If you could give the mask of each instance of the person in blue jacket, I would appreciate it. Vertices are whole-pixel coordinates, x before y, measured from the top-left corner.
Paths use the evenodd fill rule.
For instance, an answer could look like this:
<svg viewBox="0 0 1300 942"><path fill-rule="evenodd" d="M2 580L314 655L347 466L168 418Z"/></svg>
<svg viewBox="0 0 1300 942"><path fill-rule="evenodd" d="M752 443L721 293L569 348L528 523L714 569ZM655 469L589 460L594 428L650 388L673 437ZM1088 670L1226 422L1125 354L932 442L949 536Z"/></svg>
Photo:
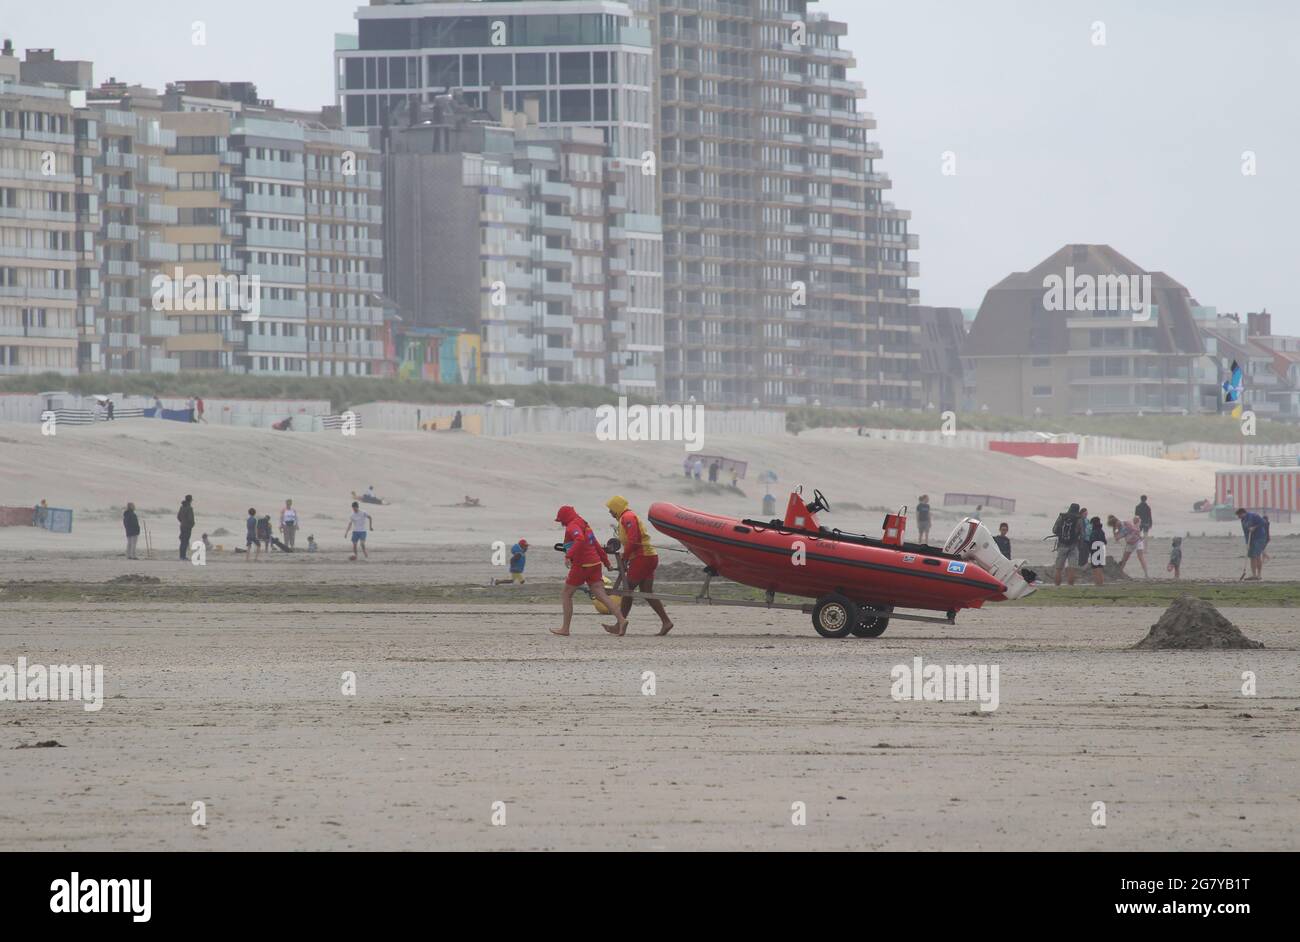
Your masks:
<svg viewBox="0 0 1300 942"><path fill-rule="evenodd" d="M1269 540L1268 526L1265 518L1256 513L1240 508L1235 512L1241 522L1251 571L1250 580L1261 580L1264 552Z"/></svg>

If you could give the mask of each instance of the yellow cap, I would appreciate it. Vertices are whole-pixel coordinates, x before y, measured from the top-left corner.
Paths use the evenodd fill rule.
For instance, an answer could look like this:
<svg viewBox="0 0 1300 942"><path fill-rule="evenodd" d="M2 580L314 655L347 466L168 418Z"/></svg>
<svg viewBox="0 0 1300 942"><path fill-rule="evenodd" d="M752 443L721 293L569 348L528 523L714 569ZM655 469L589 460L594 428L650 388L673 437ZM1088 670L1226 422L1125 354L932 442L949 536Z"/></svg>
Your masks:
<svg viewBox="0 0 1300 942"><path fill-rule="evenodd" d="M616 495L610 498L606 504L607 508L616 514L621 514L628 508L628 502L624 497Z"/></svg>

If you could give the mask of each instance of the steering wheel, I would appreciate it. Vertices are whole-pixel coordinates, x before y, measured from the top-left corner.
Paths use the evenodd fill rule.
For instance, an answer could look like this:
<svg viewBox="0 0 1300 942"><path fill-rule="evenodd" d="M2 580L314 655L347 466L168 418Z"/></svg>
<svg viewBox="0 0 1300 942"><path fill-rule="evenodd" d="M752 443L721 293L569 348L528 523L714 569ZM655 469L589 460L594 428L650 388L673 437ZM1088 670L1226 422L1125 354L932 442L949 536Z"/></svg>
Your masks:
<svg viewBox="0 0 1300 942"><path fill-rule="evenodd" d="M825 511L830 512L831 508L828 502L822 493L818 490L814 488L814 497L813 504Z"/></svg>

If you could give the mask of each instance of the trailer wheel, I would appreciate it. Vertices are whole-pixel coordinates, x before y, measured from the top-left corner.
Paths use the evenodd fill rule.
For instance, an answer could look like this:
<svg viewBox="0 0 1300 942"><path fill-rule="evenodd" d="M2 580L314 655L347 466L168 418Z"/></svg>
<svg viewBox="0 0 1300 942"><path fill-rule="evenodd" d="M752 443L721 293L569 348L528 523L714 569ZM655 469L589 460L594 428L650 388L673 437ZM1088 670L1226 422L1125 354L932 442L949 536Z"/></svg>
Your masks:
<svg viewBox="0 0 1300 942"><path fill-rule="evenodd" d="M830 594L819 599L813 608L812 619L815 630L822 636L828 638L843 638L850 634L858 620L857 606L850 599L838 594Z"/></svg>
<svg viewBox="0 0 1300 942"><path fill-rule="evenodd" d="M856 623L852 630L852 634L858 637L879 637L886 629L889 623L889 618L885 616L871 615L864 613L860 613ZM887 606L871 605L870 608L880 611L892 612L893 606Z"/></svg>

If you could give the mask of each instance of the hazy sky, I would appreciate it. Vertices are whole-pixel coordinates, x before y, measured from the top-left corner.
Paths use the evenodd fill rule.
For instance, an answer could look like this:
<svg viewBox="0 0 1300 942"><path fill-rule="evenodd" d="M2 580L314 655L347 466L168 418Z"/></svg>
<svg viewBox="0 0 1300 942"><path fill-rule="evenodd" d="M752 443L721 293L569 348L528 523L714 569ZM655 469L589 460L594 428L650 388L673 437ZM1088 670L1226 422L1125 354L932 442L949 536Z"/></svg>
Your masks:
<svg viewBox="0 0 1300 942"><path fill-rule="evenodd" d="M1200 302L1226 311L1271 310L1276 330L1300 334L1300 288L1296 278L1300 231L1300 3L1289 0L828 0L811 5L849 23L845 45L856 53L885 156L880 168L893 177L892 201L913 211L912 229L920 234L921 294L925 304L977 307L986 289L1010 272L1028 269L1067 242L1109 243L1139 265L1180 279ZM60 56L94 60L98 82L111 76L161 87L168 79L254 80L261 94L289 107L311 107L332 102L332 34L354 30L355 0L45 0L7 3L0 29L18 48L54 46ZM191 44L191 23L205 23L207 46ZM1256 154L1256 176L1242 174L1242 151ZM946 151L956 155L956 175L942 174ZM1104 23L1105 46L1093 45L1094 23Z"/></svg>

